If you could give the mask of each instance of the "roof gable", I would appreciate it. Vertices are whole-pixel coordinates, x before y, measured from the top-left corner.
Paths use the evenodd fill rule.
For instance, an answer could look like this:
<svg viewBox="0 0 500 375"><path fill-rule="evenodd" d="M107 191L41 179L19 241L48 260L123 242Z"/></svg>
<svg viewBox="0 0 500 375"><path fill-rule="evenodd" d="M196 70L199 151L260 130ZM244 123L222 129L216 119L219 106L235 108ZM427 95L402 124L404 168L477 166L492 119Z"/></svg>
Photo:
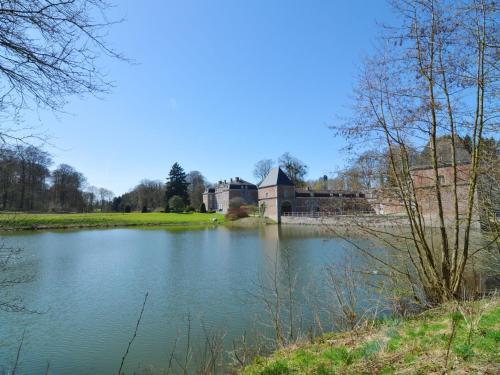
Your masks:
<svg viewBox="0 0 500 375"><path fill-rule="evenodd" d="M271 186L282 185L293 186L294 184L289 178L281 169L282 168L276 167L278 168L273 168L259 185L259 188L267 187Z"/></svg>

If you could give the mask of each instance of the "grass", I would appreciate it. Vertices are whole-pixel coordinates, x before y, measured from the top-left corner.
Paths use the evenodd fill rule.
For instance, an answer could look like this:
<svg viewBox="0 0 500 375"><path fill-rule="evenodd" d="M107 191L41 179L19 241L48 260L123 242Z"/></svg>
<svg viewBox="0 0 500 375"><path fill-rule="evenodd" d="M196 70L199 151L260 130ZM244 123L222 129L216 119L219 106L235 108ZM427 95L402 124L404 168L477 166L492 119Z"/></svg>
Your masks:
<svg viewBox="0 0 500 375"><path fill-rule="evenodd" d="M469 340L470 329L462 314L455 312L449 304L410 319L384 321L376 327L348 333L328 334L311 343L306 343L277 351L269 357L256 357L253 364L241 369L241 375L316 374L493 374L500 374L500 300L488 299L468 304L483 312L478 324ZM456 322L456 326L454 338L449 345L453 318ZM449 359L445 361L449 346Z"/></svg>
<svg viewBox="0 0 500 375"><path fill-rule="evenodd" d="M175 225L207 225L213 223L213 218L217 219L217 223L224 223L224 216L220 214L184 213L135 213L94 213L72 214L42 214L20 213L0 213L0 230L7 230L55 229L74 228L112 227L131 226L152 226Z"/></svg>

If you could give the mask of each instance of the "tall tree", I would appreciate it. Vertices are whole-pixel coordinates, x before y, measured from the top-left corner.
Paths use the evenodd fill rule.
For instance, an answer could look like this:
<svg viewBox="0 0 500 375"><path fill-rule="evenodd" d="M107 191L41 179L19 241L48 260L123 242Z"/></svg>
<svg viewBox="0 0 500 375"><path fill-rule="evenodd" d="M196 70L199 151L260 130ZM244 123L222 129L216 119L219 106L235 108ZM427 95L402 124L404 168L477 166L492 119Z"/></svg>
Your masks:
<svg viewBox="0 0 500 375"><path fill-rule="evenodd" d="M257 162L254 167L253 174L255 178L259 183L264 180L265 177L269 174L270 170L274 167L275 163L272 159L264 159Z"/></svg>
<svg viewBox="0 0 500 375"><path fill-rule="evenodd" d="M169 173L167 180L165 191L165 199L167 209L168 207L168 202L173 196L177 196L181 198L186 206L189 202L189 198L187 176L182 167L176 162L173 165Z"/></svg>
<svg viewBox="0 0 500 375"><path fill-rule="evenodd" d="M55 208L59 210L70 211L81 211L84 207L84 200L82 192L82 188L85 182L85 177L79 172L72 167L66 164L61 164L52 174L53 184L51 189L53 196Z"/></svg>
<svg viewBox="0 0 500 375"><path fill-rule="evenodd" d="M409 223L410 236L404 233L394 245L397 249L410 244L403 250L409 252L413 270L397 269L406 279L422 288L428 301L437 303L462 296L463 275L472 255L484 249L481 244L478 248L471 238L477 215L477 190L484 158L484 136L499 134L498 117L498 53L497 4L492 0L398 0L393 2L401 23L385 30L384 43L374 56L366 60L355 94L355 117L341 127L341 132L354 144L364 142L380 149L381 145L387 150L391 184L398 199L402 204ZM437 239L429 228L429 221L423 209L422 191L418 189L415 175L412 171L412 148L425 147L425 153L432 176L425 192L427 202L432 202L436 217L432 219L439 229ZM444 135L450 141L443 144L448 150L451 175L446 187L441 184L440 168L444 165L439 143ZM470 165L465 173L460 163L460 137L467 136L470 152ZM451 202L451 213L445 213L445 198ZM494 233L493 240L498 242L498 233Z"/></svg>
<svg viewBox="0 0 500 375"><path fill-rule="evenodd" d="M308 171L308 166L300 160L292 155L288 152L285 152L278 160L280 166L292 181L294 185L299 187L305 185L305 177Z"/></svg>
<svg viewBox="0 0 500 375"><path fill-rule="evenodd" d="M190 171L187 176L187 182L189 183L188 190L190 205L197 209L200 207L203 201L203 193L206 187L206 180L204 176L198 171Z"/></svg>

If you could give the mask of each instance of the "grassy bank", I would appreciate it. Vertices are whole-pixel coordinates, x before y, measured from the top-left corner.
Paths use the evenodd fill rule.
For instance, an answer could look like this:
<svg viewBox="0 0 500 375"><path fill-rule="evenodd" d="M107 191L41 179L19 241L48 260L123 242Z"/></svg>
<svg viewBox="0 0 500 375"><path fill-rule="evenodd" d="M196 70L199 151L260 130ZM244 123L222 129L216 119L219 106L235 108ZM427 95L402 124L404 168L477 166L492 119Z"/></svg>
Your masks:
<svg viewBox="0 0 500 375"><path fill-rule="evenodd" d="M449 305L430 311L411 319L385 321L377 326L354 333L328 334L314 342L300 345L278 351L268 358L259 357L255 359L253 364L243 369L240 373L247 375L264 374L268 375L277 374L446 374L500 374L500 304L498 300L485 300L466 305L460 311ZM471 327L470 322L479 321Z"/></svg>
<svg viewBox="0 0 500 375"><path fill-rule="evenodd" d="M52 229L77 228L87 228L133 226L152 226L175 225L189 225L212 224L215 217L218 223L224 222L224 216L219 214L183 213L97 213L75 214L38 214L16 213L2 213L0 216L0 230Z"/></svg>

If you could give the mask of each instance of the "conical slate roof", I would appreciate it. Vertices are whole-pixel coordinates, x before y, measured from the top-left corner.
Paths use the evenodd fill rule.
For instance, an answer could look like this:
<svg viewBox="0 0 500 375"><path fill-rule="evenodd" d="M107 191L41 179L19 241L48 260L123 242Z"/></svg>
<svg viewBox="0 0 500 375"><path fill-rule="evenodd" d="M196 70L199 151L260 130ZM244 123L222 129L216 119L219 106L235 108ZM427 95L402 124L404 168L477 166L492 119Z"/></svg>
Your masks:
<svg viewBox="0 0 500 375"><path fill-rule="evenodd" d="M289 178L281 169L281 168L278 167L276 168L271 169L269 173L259 185L259 188L261 188L279 185L284 185L293 186L294 184Z"/></svg>

